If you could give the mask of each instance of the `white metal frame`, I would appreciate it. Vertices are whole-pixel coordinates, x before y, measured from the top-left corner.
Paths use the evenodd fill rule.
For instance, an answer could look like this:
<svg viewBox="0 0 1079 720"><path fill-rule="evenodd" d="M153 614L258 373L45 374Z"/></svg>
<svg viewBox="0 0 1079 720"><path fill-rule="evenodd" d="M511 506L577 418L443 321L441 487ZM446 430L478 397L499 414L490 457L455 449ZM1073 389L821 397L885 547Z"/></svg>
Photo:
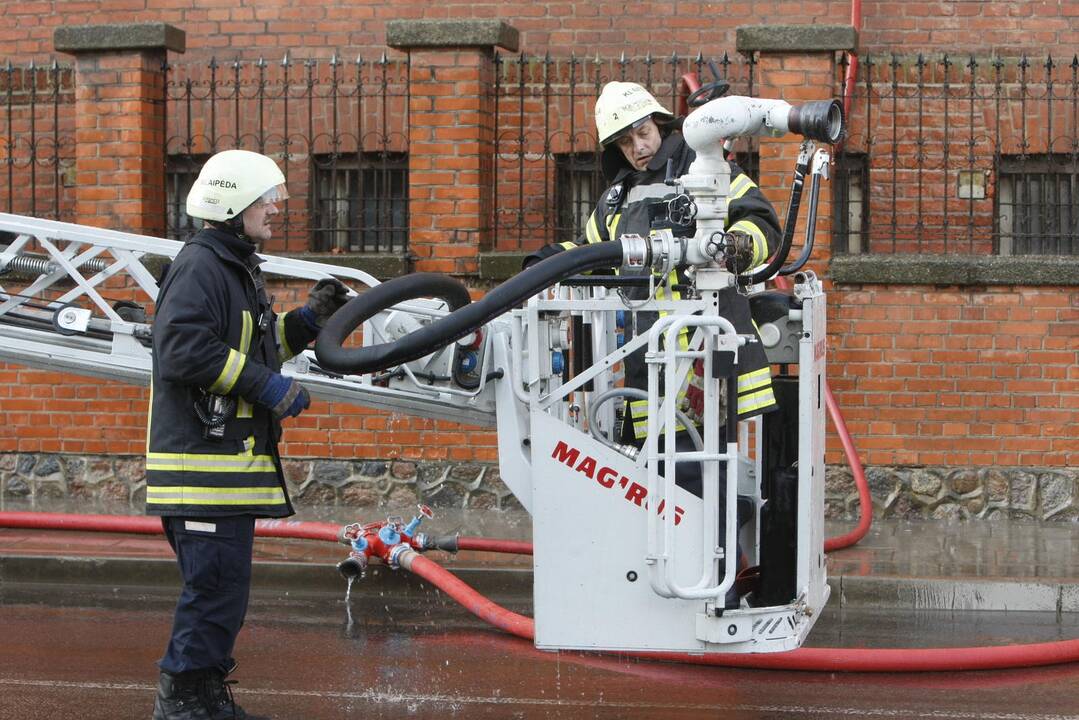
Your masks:
<svg viewBox="0 0 1079 720"><path fill-rule="evenodd" d="M823 377L826 352L824 294L815 276L805 275L795 291L802 304L799 349L799 511L796 598L787 606L723 609L723 600L735 578L737 551L737 495L749 495L760 510L760 423L751 448L749 425L743 422L735 442L720 444L718 432L705 432L701 451L679 452L672 441L677 423L674 403L694 359L705 359L705 425L717 428L720 379L711 377L713 351L738 353L748 340L714 312L713 294L730 280L722 270L698 270L699 298L627 303L602 287L586 291L560 286L486 325L478 389L420 381L417 372L450 366L452 346L403 367L403 375L383 385L369 375L338 377L320 373L309 350L286 367L319 397L476 425L497 425L501 478L534 518L536 645L543 648L764 652L799 646L829 596L823 561ZM145 263L148 256L175 257L183 243L0 213L0 228L17 236L0 256L0 283L5 267L35 251L42 271L15 293L0 285L0 360L142 384L149 383L151 325L122 319L103 291L107 280L127 276L127 288L147 305L157 298L157 283ZM614 443L615 401L593 412L598 428L588 427L593 399L620 387L620 362L644 348L648 365L649 432L644 452L637 454ZM575 313L591 324L594 363L567 383L552 368L551 351L567 346L565 327ZM264 255L266 273L313 280L334 275L355 287L375 285L374 277L352 269ZM379 314L364 327L365 343L392 341L391 312L407 314L409 323L427 323L447 312L440 302L415 300ZM665 312L651 330L617 346L615 316L619 312ZM684 461L704 464L704 497L697 498L676 485L672 468ZM70 302L80 311L64 335L44 323ZM748 558L758 558L759 529L754 520L752 536L742 539ZM676 340L684 328L693 331L689 350L682 350ZM718 507L726 507L725 537L719 537ZM31 297L45 309L28 307ZM486 380L497 369L502 379Z"/></svg>

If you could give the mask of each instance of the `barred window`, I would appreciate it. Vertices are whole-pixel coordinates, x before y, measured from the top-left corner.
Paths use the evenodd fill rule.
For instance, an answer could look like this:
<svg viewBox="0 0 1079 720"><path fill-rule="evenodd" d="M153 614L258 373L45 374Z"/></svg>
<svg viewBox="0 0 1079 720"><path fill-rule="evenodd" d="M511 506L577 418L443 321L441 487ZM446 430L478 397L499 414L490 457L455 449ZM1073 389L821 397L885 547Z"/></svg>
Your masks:
<svg viewBox="0 0 1079 720"><path fill-rule="evenodd" d="M404 253L407 247L408 227L408 156L404 153L379 153L313 156L313 175L311 204L312 250L317 252L340 251L367 253Z"/></svg>
<svg viewBox="0 0 1079 720"><path fill-rule="evenodd" d="M868 252L868 244L869 194L868 190L869 176L868 156L861 153L844 153L836 159L834 167L833 194L833 252L857 254Z"/></svg>
<svg viewBox="0 0 1079 720"><path fill-rule="evenodd" d="M201 221L188 216L186 212L186 200L202 166L208 160L208 155L185 155L169 155L166 160L166 191L167 219L166 236L171 239L186 240L201 228Z"/></svg>
<svg viewBox="0 0 1079 720"><path fill-rule="evenodd" d="M759 174L760 164L759 149L756 147L752 147L740 149L736 146L734 150L734 154L733 158L728 154L727 159L740 167L749 178L759 186ZM774 202L774 191L770 193L768 188L761 188L762 191L769 200Z"/></svg>
<svg viewBox="0 0 1079 720"><path fill-rule="evenodd" d="M597 153L564 153L555 156L556 175L555 190L556 219L557 225L555 234L558 241L572 241L583 236L588 219L605 187Z"/></svg>
<svg viewBox="0 0 1079 720"><path fill-rule="evenodd" d="M1054 155L1006 156L1002 158L998 167L997 195L998 251L999 255L1079 255L1079 163L1073 155Z"/></svg>

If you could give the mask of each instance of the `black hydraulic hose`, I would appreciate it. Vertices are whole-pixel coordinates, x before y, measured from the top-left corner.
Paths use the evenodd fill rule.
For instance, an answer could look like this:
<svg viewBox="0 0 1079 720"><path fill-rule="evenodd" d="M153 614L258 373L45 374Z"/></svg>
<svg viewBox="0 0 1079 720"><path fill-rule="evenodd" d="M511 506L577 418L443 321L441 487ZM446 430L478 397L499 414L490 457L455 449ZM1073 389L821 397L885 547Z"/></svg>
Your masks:
<svg viewBox="0 0 1079 720"><path fill-rule="evenodd" d="M418 273L397 278L375 286L353 298L332 315L320 332L316 341L315 352L320 365L337 372L362 373L380 370L406 360L382 364L380 359L397 344L385 343L361 348L345 349L343 344L347 337L366 320L383 310L402 302L423 297L436 297L446 301L452 311L468 305L471 301L467 288L460 282L448 276L431 273ZM429 354L435 347L406 359L410 360Z"/></svg>
<svg viewBox="0 0 1079 720"><path fill-rule="evenodd" d="M779 271L779 275L790 275L798 271L806 264L813 251L815 234L815 225L817 218L817 210L820 188L820 178L819 174L814 174L811 179L809 213L807 218L806 239L799 257L791 264L783 266Z"/></svg>
<svg viewBox="0 0 1079 720"><path fill-rule="evenodd" d="M580 272L599 267L616 267L622 264L623 251L620 240L577 247L557 254L535 264L496 287L475 303L468 303L467 288L458 281L443 275L424 273L399 277L380 284L352 299L332 316L320 333L314 349L319 363L333 371L360 374L379 371L423 357L478 329L494 318L508 311L542 290ZM342 348L345 339L359 326L379 312L403 301L432 296L448 300L453 312L393 342L357 348Z"/></svg>
<svg viewBox="0 0 1079 720"><path fill-rule="evenodd" d="M782 242L770 262L761 268L747 275L740 276L740 280L747 285L759 283L773 276L785 263L793 243L793 238L799 212L804 181L809 165L809 158L796 164L791 192L786 214Z"/></svg>

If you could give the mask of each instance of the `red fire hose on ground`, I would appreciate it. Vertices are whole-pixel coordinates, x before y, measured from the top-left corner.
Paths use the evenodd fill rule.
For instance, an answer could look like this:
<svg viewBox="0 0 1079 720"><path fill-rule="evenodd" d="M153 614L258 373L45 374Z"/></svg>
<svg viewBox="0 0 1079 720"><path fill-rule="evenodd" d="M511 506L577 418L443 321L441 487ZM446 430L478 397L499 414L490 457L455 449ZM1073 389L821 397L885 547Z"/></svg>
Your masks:
<svg viewBox="0 0 1079 720"><path fill-rule="evenodd" d="M699 655L665 652L635 654L644 659L726 667L829 672L911 672L980 670L1034 667L1079 661L1079 639L1066 641L1002 646L915 649L803 648L783 653L761 654L719 654ZM434 585L476 616L495 627L527 640L534 640L534 620L505 609L488 599L432 560L409 549L397 557L401 566ZM80 515L28 512L0 512L0 527L162 534L161 520L151 517ZM825 541L826 552L852 546L865 535L871 525L872 505L867 481L852 441L830 390L826 387L826 402L852 469L859 494L861 518L857 527L849 533ZM280 520L257 520L255 533L260 537L295 538L338 542L342 528L334 524ZM526 542L463 537L459 541L459 549L531 555L532 545Z"/></svg>

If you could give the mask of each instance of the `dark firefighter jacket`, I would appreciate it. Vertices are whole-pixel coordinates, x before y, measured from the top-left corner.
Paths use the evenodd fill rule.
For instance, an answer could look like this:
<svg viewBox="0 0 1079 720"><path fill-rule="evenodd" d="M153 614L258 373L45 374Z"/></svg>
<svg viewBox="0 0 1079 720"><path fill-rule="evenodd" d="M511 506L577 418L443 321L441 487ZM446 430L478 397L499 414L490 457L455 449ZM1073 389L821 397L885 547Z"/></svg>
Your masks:
<svg viewBox="0 0 1079 720"><path fill-rule="evenodd" d="M677 177L686 173L696 155L678 132L671 132L645 170L636 172L623 160L619 163L620 151L612 147L604 155L604 169L611 183L587 222L584 237L572 242L548 245L526 258L525 266L578 244L608 241L624 234L637 234L647 238L650 229L649 206L674 196L674 188L665 184L667 160L673 160L673 174ZM754 239L753 267L763 263L779 245L781 232L775 210L750 178L732 163L727 229L745 232ZM738 376L738 412L741 420L775 409L769 366L760 342L744 346L739 351ZM721 291L719 313L731 322L739 333L756 335L747 298L732 288ZM632 432L624 426L623 437L626 441L644 439L647 425L646 400L629 402ZM647 368L641 351L626 358L626 386L647 389ZM657 287L656 299L678 299L681 295L675 287L688 281L680 269ZM626 337L647 332L658 317L657 313L637 313L636 328L626 328ZM646 287L625 288L625 294L632 299L645 300L649 292Z"/></svg>
<svg viewBox="0 0 1079 720"><path fill-rule="evenodd" d="M259 261L250 242L209 227L196 234L177 255L161 285L153 328L153 364L146 464L148 514L159 515L286 517L294 513L285 486L277 446L281 428L268 409L255 402L269 375L280 370L281 362L304 348L315 337L295 311L276 317L262 288ZM208 438L194 407L205 392L235 399L236 411L226 420L221 439Z"/></svg>

